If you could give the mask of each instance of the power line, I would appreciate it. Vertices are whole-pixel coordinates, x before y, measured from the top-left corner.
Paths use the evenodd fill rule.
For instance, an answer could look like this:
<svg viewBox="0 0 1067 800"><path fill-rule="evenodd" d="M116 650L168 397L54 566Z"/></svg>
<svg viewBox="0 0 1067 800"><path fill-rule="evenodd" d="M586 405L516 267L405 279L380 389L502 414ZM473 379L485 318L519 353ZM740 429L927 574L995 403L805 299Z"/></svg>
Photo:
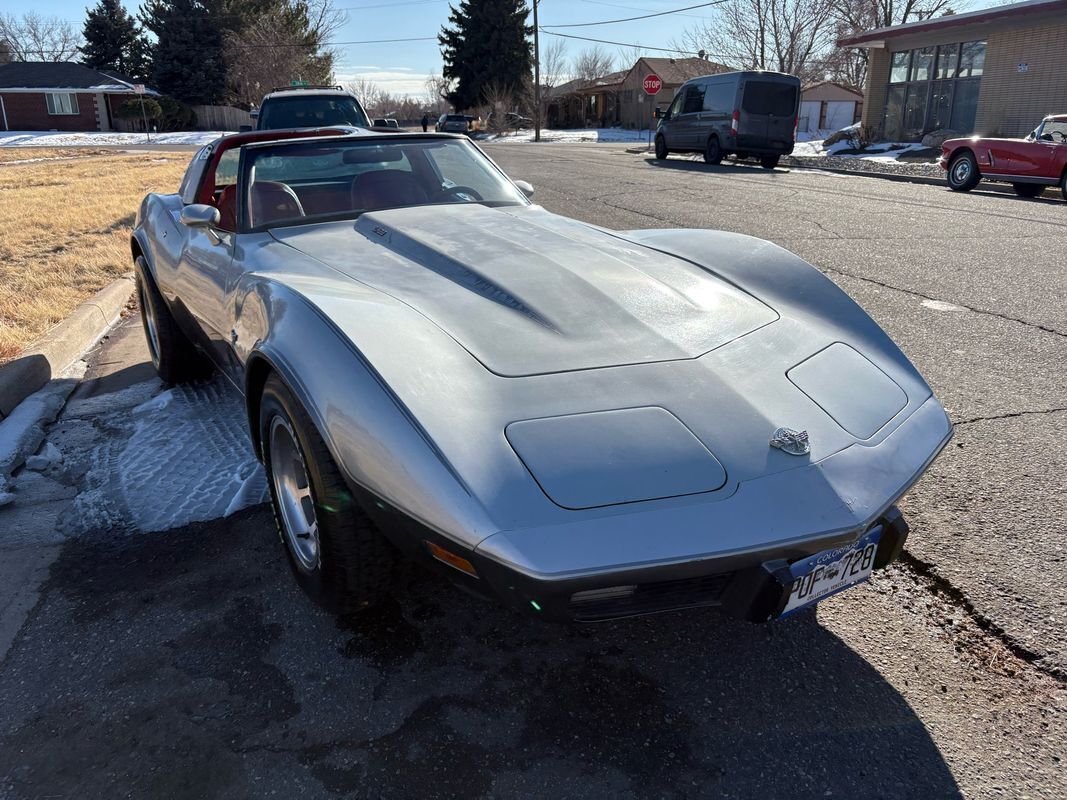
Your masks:
<svg viewBox="0 0 1067 800"><path fill-rule="evenodd" d="M616 3L608 2L604 2L601 0L578 0L581 2L600 6L624 9L633 11L650 12L649 9ZM702 15L679 13L680 16L697 19L711 19L711 17Z"/></svg>
<svg viewBox="0 0 1067 800"><path fill-rule="evenodd" d="M708 2L681 8L626 18L583 23L578 23L558 25L541 26L542 31L546 28L566 28L585 27L620 23L640 20L668 15L695 9L718 5L728 1L726 0L712 0L712 2Z"/></svg>
<svg viewBox="0 0 1067 800"><path fill-rule="evenodd" d="M619 42L555 32L546 30L542 26L541 31L546 34L564 38L618 46L620 47L635 48L643 50L653 50L657 51L679 53L688 55L697 56L698 52L674 48L654 47L638 44Z"/></svg>

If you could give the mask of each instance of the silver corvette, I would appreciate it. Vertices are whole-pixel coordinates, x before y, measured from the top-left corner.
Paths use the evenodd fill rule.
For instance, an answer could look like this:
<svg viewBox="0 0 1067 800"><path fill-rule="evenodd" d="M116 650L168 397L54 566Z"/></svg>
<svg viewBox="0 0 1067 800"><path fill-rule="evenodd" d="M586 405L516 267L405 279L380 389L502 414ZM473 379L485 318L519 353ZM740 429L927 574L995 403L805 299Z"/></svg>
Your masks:
<svg viewBox="0 0 1067 800"><path fill-rule="evenodd" d="M530 202L531 186L511 180L465 136L325 130L259 132L222 138L195 155L177 195L151 194L141 204L132 241L144 325L154 365L165 382L191 380L217 368L246 398L251 439L268 475L276 521L298 581L320 602L345 614L372 605L389 592L401 554L438 566L459 583L526 612L563 620L592 621L687 607L714 606L755 622L783 616L863 580L898 556L909 530L895 505L951 438L952 425L928 385L884 332L849 297L809 264L767 241L711 230L610 231L554 214Z"/></svg>

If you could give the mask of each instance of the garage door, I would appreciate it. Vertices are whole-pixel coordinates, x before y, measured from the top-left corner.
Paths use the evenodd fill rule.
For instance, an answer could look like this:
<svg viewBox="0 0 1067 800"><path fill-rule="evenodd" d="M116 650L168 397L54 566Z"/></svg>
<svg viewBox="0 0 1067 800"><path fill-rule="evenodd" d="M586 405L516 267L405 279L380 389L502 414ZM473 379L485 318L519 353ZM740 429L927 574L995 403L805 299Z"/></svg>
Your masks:
<svg viewBox="0 0 1067 800"><path fill-rule="evenodd" d="M805 133L812 133L817 130L820 116L821 102L801 102L798 124L798 132Z"/></svg>
<svg viewBox="0 0 1067 800"><path fill-rule="evenodd" d="M826 128L833 130L838 130L853 124L856 104L854 101L834 101L827 102L826 119Z"/></svg>

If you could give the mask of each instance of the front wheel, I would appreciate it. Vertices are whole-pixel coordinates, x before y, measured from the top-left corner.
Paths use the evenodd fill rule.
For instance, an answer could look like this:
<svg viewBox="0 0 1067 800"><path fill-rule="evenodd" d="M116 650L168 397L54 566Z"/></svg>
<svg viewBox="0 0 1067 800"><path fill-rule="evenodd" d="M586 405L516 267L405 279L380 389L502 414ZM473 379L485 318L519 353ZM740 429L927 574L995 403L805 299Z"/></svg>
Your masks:
<svg viewBox="0 0 1067 800"><path fill-rule="evenodd" d="M704 153L704 159L706 163L713 165L717 165L722 162L724 155L719 141L717 137L711 136L708 141Z"/></svg>
<svg viewBox="0 0 1067 800"><path fill-rule="evenodd" d="M770 170L775 169L778 165L780 159L780 155L764 155L760 157L760 163L762 168Z"/></svg>
<svg viewBox="0 0 1067 800"><path fill-rule="evenodd" d="M276 374L266 381L260 404L259 429L263 461L266 470L276 525L298 583L316 602L334 613L350 614L374 605L386 597L392 585L395 561L393 549L356 502L328 448L302 404Z"/></svg>
<svg viewBox="0 0 1067 800"><path fill-rule="evenodd" d="M177 384L208 376L212 370L212 366L180 329L149 273L147 264L143 256L137 256L136 261L136 288L143 326L152 363L161 379L168 384Z"/></svg>
<svg viewBox="0 0 1067 800"><path fill-rule="evenodd" d="M950 188L955 191L967 192L976 187L981 179L979 170L973 154L966 152L955 157L949 165L947 180Z"/></svg>
<svg viewBox="0 0 1067 800"><path fill-rule="evenodd" d="M1035 198L1039 196L1043 193L1045 186L1040 184L1022 183L1013 183L1012 187L1014 191L1018 196L1026 198Z"/></svg>
<svg viewBox="0 0 1067 800"><path fill-rule="evenodd" d="M655 158L658 160L664 160L669 156L669 151L666 145L665 138L661 135L656 137L655 142Z"/></svg>
<svg viewBox="0 0 1067 800"><path fill-rule="evenodd" d="M1060 186L1063 197L1066 202L1067 200L1067 170L1061 178Z"/></svg>

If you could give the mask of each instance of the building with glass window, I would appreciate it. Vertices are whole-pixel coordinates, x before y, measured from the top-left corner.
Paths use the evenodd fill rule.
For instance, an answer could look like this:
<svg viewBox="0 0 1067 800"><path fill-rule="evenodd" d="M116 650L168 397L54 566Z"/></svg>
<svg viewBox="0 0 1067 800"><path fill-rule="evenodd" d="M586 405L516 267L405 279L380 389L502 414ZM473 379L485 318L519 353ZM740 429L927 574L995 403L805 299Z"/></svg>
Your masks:
<svg viewBox="0 0 1067 800"><path fill-rule="evenodd" d="M1030 0L1019 3L878 29L842 40L841 45L867 49L869 58L862 122L886 140L917 141L930 131L949 130L964 134L1020 136L1033 129L1046 114L1067 112L1067 0Z"/></svg>

